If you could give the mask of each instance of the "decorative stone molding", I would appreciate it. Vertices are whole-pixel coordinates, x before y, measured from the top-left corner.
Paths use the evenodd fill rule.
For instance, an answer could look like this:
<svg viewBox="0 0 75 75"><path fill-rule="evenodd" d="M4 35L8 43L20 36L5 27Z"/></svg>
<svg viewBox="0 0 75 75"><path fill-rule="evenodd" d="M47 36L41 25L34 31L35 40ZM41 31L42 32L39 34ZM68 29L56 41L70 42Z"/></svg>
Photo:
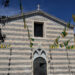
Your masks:
<svg viewBox="0 0 75 75"><path fill-rule="evenodd" d="M45 59L46 61L46 53L43 49L39 48L37 48L33 53L33 60L34 60L39 57L41 57Z"/></svg>

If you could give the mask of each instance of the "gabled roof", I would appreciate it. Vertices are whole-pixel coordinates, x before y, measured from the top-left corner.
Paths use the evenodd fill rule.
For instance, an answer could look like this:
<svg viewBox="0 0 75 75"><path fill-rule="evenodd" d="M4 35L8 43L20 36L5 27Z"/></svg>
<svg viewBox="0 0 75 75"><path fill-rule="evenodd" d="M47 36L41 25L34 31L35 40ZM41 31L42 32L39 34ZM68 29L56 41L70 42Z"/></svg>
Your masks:
<svg viewBox="0 0 75 75"><path fill-rule="evenodd" d="M56 17L49 14L41 10L34 10L36 11L32 11L30 12L24 13L24 17L29 17L34 15L38 15L36 14L41 15L48 18L49 19L50 19L62 25L66 26L68 24L62 20L61 21L58 17L57 19ZM20 19L23 17L20 13L19 15L11 16L6 18L2 20L1 19L1 23L8 22ZM72 27L71 26L71 28L72 28Z"/></svg>

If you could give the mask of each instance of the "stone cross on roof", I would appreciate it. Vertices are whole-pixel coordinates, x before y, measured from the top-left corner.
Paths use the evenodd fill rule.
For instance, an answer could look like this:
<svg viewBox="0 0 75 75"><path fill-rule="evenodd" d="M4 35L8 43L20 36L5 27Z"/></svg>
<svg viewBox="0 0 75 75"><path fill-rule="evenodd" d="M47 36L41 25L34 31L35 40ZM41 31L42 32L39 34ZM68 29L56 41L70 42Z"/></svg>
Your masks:
<svg viewBox="0 0 75 75"><path fill-rule="evenodd" d="M38 3L37 8L38 6L37 10L40 10L40 5Z"/></svg>

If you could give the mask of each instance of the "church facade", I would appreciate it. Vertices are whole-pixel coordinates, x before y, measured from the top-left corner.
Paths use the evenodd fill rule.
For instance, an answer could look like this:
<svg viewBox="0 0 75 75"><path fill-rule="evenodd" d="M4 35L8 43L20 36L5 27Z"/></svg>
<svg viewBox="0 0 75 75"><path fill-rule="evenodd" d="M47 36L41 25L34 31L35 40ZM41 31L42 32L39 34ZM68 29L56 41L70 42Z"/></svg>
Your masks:
<svg viewBox="0 0 75 75"><path fill-rule="evenodd" d="M6 45L10 45L10 47L2 48L0 48L0 75L74 75L75 71L75 50L67 50L67 52L65 48L59 48L61 47L54 49L50 49L50 45L52 45L55 39L60 35L67 23L66 23L63 21L42 11L41 10L38 10L30 12L24 14L25 20L25 22L29 29L30 37L34 39L32 49L30 46L30 41L29 41L27 28L24 28L24 24L22 15L10 16L12 17L7 18L1 22L0 26L1 30L1 33L6 35L4 42L0 43ZM68 34L68 36L63 39L61 36L60 42L70 39L71 39L70 44L74 44L74 33L72 28L69 28L69 30L67 30ZM5 22L5 25L2 24L2 22Z"/></svg>

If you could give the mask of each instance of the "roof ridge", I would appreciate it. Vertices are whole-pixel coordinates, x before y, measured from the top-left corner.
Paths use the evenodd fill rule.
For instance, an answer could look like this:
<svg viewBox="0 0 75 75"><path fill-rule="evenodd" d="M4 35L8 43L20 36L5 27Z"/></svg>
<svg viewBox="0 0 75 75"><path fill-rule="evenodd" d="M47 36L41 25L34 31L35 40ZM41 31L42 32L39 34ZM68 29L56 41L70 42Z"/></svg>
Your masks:
<svg viewBox="0 0 75 75"><path fill-rule="evenodd" d="M67 25L67 21L66 23L65 21L58 18L52 15L45 12L41 10L33 10L35 11L26 12L24 13L24 17L29 16L33 14L40 14L52 20L61 24L65 26ZM21 19L23 15L19 14L17 15L11 16L4 19L3 22L6 21L4 22L9 22L13 20ZM74 28L72 27L73 25L69 28Z"/></svg>

